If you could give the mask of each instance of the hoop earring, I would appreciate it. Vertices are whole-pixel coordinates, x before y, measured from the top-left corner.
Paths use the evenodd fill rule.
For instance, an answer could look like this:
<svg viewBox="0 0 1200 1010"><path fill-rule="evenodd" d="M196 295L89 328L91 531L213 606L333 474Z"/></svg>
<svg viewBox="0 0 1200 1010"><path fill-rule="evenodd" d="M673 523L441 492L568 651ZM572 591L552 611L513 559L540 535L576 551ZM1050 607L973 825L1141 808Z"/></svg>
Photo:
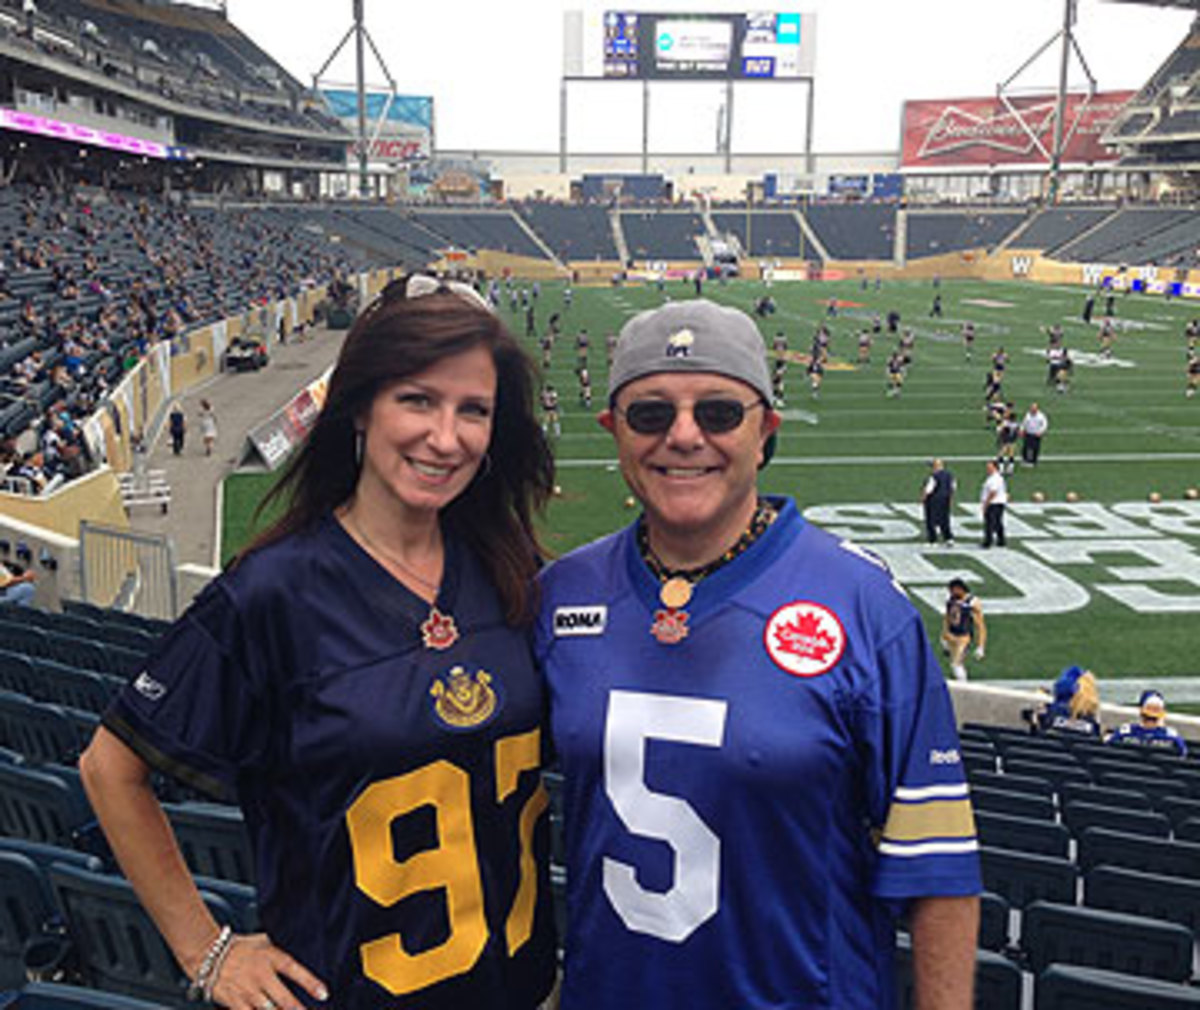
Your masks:
<svg viewBox="0 0 1200 1010"><path fill-rule="evenodd" d="M365 442L365 431L361 429L355 429L354 446L354 456L356 468L361 469L364 454Z"/></svg>
<svg viewBox="0 0 1200 1010"><path fill-rule="evenodd" d="M482 458L480 469L476 471L476 480L484 480L490 475L492 468L492 461L489 452L485 452Z"/></svg>

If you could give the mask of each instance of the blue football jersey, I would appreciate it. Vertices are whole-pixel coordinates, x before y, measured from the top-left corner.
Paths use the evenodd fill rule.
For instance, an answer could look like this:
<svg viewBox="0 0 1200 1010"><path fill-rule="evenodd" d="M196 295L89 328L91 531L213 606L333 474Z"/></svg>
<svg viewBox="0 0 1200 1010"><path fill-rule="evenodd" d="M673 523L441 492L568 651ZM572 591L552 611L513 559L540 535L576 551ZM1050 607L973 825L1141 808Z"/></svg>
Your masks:
<svg viewBox="0 0 1200 1010"><path fill-rule="evenodd" d="M1106 742L1117 745L1139 747L1155 750L1173 752L1179 756L1187 756L1187 744L1173 728L1164 725L1154 726L1144 726L1140 723L1127 723L1119 726L1108 738Z"/></svg>
<svg viewBox="0 0 1200 1010"><path fill-rule="evenodd" d="M659 601L660 586L639 555L634 527L568 555L547 569L535 650L548 678L554 743L563 772L569 894L563 1010L746 1010L752 1008L879 1010L892 1006L895 916L907 898L975 895L980 889L976 838L950 699L918 614L878 560L804 522L792 502L781 502L778 519L744 554L698 583L688 605L672 612Z"/></svg>
<svg viewBox="0 0 1200 1010"><path fill-rule="evenodd" d="M151 763L199 787L233 794L242 808L253 847L262 925L272 939L325 981L338 1010L451 1010L467 1006L500 1010L530 1010L546 995L553 981L556 949L548 880L547 796L540 780L546 698L524 633L507 626L491 583L470 551L448 536L445 575L436 606L456 622L459 640L443 649L425 648L420 628L431 610L364 552L333 518L327 518L310 534L293 536L254 553L206 588L105 717L105 724Z"/></svg>

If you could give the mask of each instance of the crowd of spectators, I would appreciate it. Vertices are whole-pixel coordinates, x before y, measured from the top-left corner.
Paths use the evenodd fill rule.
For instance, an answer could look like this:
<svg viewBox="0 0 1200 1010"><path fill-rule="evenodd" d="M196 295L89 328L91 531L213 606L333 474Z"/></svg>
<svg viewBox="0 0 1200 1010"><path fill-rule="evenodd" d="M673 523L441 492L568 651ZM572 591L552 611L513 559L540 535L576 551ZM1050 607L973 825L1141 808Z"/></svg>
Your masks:
<svg viewBox="0 0 1200 1010"><path fill-rule="evenodd" d="M0 191L0 475L10 490L37 491L86 471L91 462L81 429L84 420L100 408L111 389L158 342L175 340L194 328L331 281L341 281L358 266L345 248L328 244L318 236L289 230L253 211L198 210L179 203L93 189L56 193L42 187L12 187Z"/></svg>

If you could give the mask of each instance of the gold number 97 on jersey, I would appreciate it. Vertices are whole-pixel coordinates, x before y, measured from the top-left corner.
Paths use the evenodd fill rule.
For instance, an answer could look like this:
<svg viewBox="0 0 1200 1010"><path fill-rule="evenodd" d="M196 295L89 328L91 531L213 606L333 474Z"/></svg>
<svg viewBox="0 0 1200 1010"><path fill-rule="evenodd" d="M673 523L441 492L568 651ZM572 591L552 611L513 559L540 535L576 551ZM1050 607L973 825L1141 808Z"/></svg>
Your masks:
<svg viewBox="0 0 1200 1010"><path fill-rule="evenodd" d="M445 892L450 934L443 943L414 955L405 950L399 934L390 934L360 945L363 973L396 996L408 994L471 970L489 940L471 809L469 774L447 760L438 760L406 774L369 785L346 812L357 887L380 906L389 907L413 894L440 889ZM512 957L532 935L537 893L537 879L533 848L534 827L549 801L540 782L521 810L519 820L520 880L505 926L506 949ZM540 729L495 741L496 803L501 803L516 790L521 772L540 768ZM397 862L393 853L392 824L397 819L424 806L434 808L439 845Z"/></svg>

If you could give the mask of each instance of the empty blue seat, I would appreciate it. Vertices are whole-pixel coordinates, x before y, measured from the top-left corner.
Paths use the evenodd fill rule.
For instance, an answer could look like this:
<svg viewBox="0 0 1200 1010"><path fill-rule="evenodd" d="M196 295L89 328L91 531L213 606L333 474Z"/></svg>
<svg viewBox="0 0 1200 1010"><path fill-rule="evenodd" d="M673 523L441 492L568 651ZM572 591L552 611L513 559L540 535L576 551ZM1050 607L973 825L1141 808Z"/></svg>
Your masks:
<svg viewBox="0 0 1200 1010"><path fill-rule="evenodd" d="M981 843L992 847L1066 858L1069 852L1070 833L1065 825L1051 821L1019 817L983 810L976 810L975 817L978 837Z"/></svg>
<svg viewBox="0 0 1200 1010"><path fill-rule="evenodd" d="M1006 771L1019 775L1042 778L1052 783L1057 789L1067 784L1087 784L1092 782L1092 775L1086 768L1071 761L1061 761L1052 764L1049 759L1044 761L1035 761L1020 759L1012 759L1005 762Z"/></svg>
<svg viewBox="0 0 1200 1010"><path fill-rule="evenodd" d="M254 870L249 840L241 811L237 807L214 804L186 803L182 804L165 804L164 807L187 863L194 873L226 880L250 884L254 883Z"/></svg>
<svg viewBox="0 0 1200 1010"><path fill-rule="evenodd" d="M33 667L41 692L45 699L59 704L98 713L103 713L119 688L125 683L124 679L102 673L78 669L52 660L33 660Z"/></svg>
<svg viewBox="0 0 1200 1010"><path fill-rule="evenodd" d="M1200 817L1192 817L1182 822L1175 827L1174 836L1176 840L1200 843Z"/></svg>
<svg viewBox="0 0 1200 1010"><path fill-rule="evenodd" d="M1022 973L1019 967L1004 957L988 950L976 950L976 961L974 1010L1021 1010ZM911 943L908 936L898 936L896 954L897 1010L912 1010L916 1007L913 975Z"/></svg>
<svg viewBox="0 0 1200 1010"><path fill-rule="evenodd" d="M45 982L29 982L21 990L17 999L17 1010L161 1010L161 1005L129 997L76 986Z"/></svg>
<svg viewBox="0 0 1200 1010"><path fill-rule="evenodd" d="M70 764L76 760L80 751L80 741L75 726L61 708L52 704L36 702L22 695L9 692L0 692L0 734L5 744L21 753L29 764L57 763Z"/></svg>
<svg viewBox="0 0 1200 1010"><path fill-rule="evenodd" d="M970 791L973 807L978 810L986 810L1034 819L1053 820L1055 816L1055 807L1052 798L998 789L972 786Z"/></svg>
<svg viewBox="0 0 1200 1010"><path fill-rule="evenodd" d="M1069 963L1177 982L1184 982L1191 975L1193 938L1190 930L1178 924L1119 912L1038 901L1025 908L1022 918L1021 946L1035 972L1039 973L1051 963Z"/></svg>
<svg viewBox="0 0 1200 1010"><path fill-rule="evenodd" d="M1046 778L1034 777L1006 772L985 771L981 772L970 772L968 777L972 787L981 786L985 788L1024 793L1049 798L1053 797L1055 791L1053 783Z"/></svg>
<svg viewBox="0 0 1200 1010"><path fill-rule="evenodd" d="M113 992L179 1007L185 1006L187 980L127 881L118 876L63 866L53 866L49 872L51 884L65 914L79 967L88 984ZM223 924L234 924L235 917L225 900L202 890L201 895L216 919Z"/></svg>
<svg viewBox="0 0 1200 1010"><path fill-rule="evenodd" d="M1128 834L1100 827L1088 827L1079 836L1078 863L1085 873L1097 865L1108 864L1169 876L1182 876L1191 879L1200 879L1200 844Z"/></svg>
<svg viewBox="0 0 1200 1010"><path fill-rule="evenodd" d="M985 845L979 850L984 885L986 889L1001 895L1013 906L1023 908L1035 901L1044 900L1066 903L1075 902L1078 868L1069 860L1055 857L995 848Z"/></svg>
<svg viewBox="0 0 1200 1010"><path fill-rule="evenodd" d="M0 831L11 837L71 848L87 847L88 839L95 831L93 814L81 788L68 782L60 775L44 769L37 770L17 765L0 764Z"/></svg>
<svg viewBox="0 0 1200 1010"><path fill-rule="evenodd" d="M23 694L29 697L37 697L36 693L38 686L34 671L34 659L24 654L6 649L0 649L0 690Z"/></svg>
<svg viewBox="0 0 1200 1010"><path fill-rule="evenodd" d="M1100 774L1099 783L1105 786L1125 789L1140 790L1148 796L1153 807L1168 796L1189 796L1189 788L1187 784L1176 779L1163 777L1155 778L1138 775L1109 772Z"/></svg>
<svg viewBox="0 0 1200 1010"><path fill-rule="evenodd" d="M1035 1010L1200 1010L1200 989L1159 980L1132 976L1110 971L1073 965L1055 964L1045 969L1037 978L1035 994Z"/></svg>
<svg viewBox="0 0 1200 1010"><path fill-rule="evenodd" d="M1170 835L1170 823L1164 814L1148 810L1126 810L1077 801L1066 803L1063 810L1063 822L1076 838L1088 827L1097 826L1127 833L1165 838Z"/></svg>
<svg viewBox="0 0 1200 1010"><path fill-rule="evenodd" d="M980 896L980 924L978 940L978 946L984 950L1003 951L1009 945L1010 909L1009 903L1000 895L985 890Z"/></svg>
<svg viewBox="0 0 1200 1010"><path fill-rule="evenodd" d="M1146 873L1118 866L1100 865L1085 874L1084 882L1085 904L1090 907L1102 908L1178 923L1200 935L1200 880Z"/></svg>
<svg viewBox="0 0 1200 1010"><path fill-rule="evenodd" d="M1138 809L1150 809L1151 805L1149 797L1141 791L1116 789L1092 784L1074 783L1064 783L1060 790L1060 799L1064 804L1074 801L1078 801L1127 810Z"/></svg>

